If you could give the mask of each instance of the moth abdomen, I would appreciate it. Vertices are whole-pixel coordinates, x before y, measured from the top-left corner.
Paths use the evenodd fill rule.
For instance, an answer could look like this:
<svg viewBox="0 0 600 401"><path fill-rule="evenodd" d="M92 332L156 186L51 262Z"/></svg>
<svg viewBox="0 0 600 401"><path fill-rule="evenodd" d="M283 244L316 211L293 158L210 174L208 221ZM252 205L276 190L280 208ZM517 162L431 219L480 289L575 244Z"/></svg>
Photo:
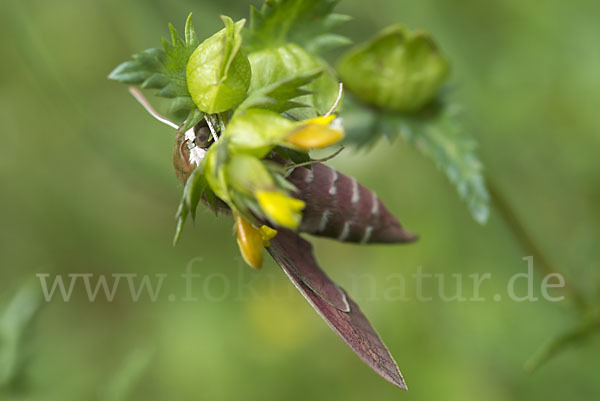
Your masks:
<svg viewBox="0 0 600 401"><path fill-rule="evenodd" d="M321 236L337 239L344 242L367 243L386 243L409 242L416 240L416 236L403 228L397 218L390 213L375 193L359 183L353 178L347 176L321 163L312 165L312 169L301 167L295 169L287 179L299 189L295 196L306 203L299 231Z"/></svg>

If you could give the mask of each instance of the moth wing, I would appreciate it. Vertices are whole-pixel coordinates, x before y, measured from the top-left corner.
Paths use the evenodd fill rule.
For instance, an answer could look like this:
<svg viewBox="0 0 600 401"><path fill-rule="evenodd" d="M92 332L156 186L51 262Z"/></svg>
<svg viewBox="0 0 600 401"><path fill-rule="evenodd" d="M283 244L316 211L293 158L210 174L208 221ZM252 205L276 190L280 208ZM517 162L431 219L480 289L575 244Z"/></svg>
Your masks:
<svg viewBox="0 0 600 401"><path fill-rule="evenodd" d="M347 297L344 291L332 281L318 265L314 257L311 244L307 241L303 239L297 234L286 229L278 228L278 233L271 241L271 246L267 248L271 255L288 276L292 279L291 273L306 287L313 293L332 307L342 312L350 312L350 305Z"/></svg>
<svg viewBox="0 0 600 401"><path fill-rule="evenodd" d="M309 303L343 341L369 366L377 373L388 381L402 389L408 389L395 361L375 330L353 300L325 274L318 264L314 256L311 244L303 239L296 233L283 229L279 229L278 235L271 240L271 246L267 248L270 254ZM347 308L338 308L330 299L340 300L336 297L331 295L337 292L342 295Z"/></svg>

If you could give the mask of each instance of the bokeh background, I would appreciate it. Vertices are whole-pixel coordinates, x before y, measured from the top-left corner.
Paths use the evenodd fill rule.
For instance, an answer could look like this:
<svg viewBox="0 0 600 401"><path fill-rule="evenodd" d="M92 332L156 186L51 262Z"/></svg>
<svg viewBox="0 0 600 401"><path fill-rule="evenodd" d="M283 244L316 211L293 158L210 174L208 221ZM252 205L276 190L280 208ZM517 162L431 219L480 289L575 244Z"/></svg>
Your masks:
<svg viewBox="0 0 600 401"><path fill-rule="evenodd" d="M357 299L397 359L411 391L403 393L371 372L320 320L271 261L258 273L241 264L229 219L202 212L195 226L187 225L180 245L173 247L174 215L181 191L170 166L173 131L150 118L119 84L106 80L109 71L136 51L157 45L172 21L180 30L189 11L193 11L199 36L206 37L221 28L220 13L238 19L248 15L246 1L88 0L3 0L0 4L0 267L0 399L61 401L338 399L473 400L592 400L600 393L600 339L590 336L557 355L533 374L526 373L522 365L549 341L580 323L580 314L568 298L564 302L493 300L494 293L506 294L506 284L512 275L526 271L525 250L496 210L485 227L474 222L448 182L430 161L402 142L380 143L369 153L346 152L331 163L370 186L421 240L415 245L359 247L315 240L318 257L328 272ZM598 305L600 282L600 127L597 110L600 99L599 2L593 1L453 0L342 0L338 10L356 18L341 30L359 42L387 25L398 22L432 32L453 63L451 98L464 106L463 124L477 140L487 174L543 253L591 305ZM36 274L169 274L155 303L144 296L134 303L124 282L111 303L102 296L90 303L80 282L69 301L40 302L41 290ZM416 302L411 277L420 265L425 273L464 274L491 272L492 278L481 289L485 302ZM182 302L186 289L182 275L190 261L201 278L193 279L195 302ZM406 276L408 301L388 299L397 272ZM543 275L536 272L533 281L537 296ZM433 280L426 289L436 291Z"/></svg>

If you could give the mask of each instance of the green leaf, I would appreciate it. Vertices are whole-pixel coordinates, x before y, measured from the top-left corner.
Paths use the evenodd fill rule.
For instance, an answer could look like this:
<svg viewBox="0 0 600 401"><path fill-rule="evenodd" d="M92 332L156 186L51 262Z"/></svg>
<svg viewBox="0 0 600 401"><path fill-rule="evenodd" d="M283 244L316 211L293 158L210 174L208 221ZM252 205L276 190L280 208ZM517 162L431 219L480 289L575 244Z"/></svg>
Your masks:
<svg viewBox="0 0 600 401"><path fill-rule="evenodd" d="M483 175L483 167L475 152L476 142L464 134L463 130L450 107L446 107L444 111L432 122L393 117L385 118L382 124L391 123L390 129L399 130L402 137L434 161L438 168L445 172L448 178L455 186L460 196L466 203L474 219L481 224L487 221L489 214L489 204L490 198Z"/></svg>
<svg viewBox="0 0 600 401"><path fill-rule="evenodd" d="M456 188L460 196L466 203L474 219L482 224L486 222L489 215L489 206L490 198L483 175L483 167L475 152L476 142L466 135L457 118L457 107L435 104L415 115L378 111L362 106L348 96L345 100L342 116L346 130L346 142L360 147L374 144L381 136L393 139L399 135L405 140L434 161L438 168L446 173L447 177Z"/></svg>
<svg viewBox="0 0 600 401"><path fill-rule="evenodd" d="M176 215L177 224L173 244L175 245L178 241L181 235L183 227L188 216L191 215L192 220L195 220L196 212L198 204L204 194L205 197L214 199L214 194L210 195L208 194L212 192L208 186L208 184L204 174L204 163L202 163L195 168L188 178L184 187L183 193Z"/></svg>
<svg viewBox="0 0 600 401"><path fill-rule="evenodd" d="M272 84L257 88L251 92L245 100L236 108L236 114L250 108L261 108L273 111L278 113L282 113L295 108L304 107L309 106L292 100L310 94L308 90L303 88L322 74L322 69L310 72L304 73L294 77L285 78Z"/></svg>
<svg viewBox="0 0 600 401"><path fill-rule="evenodd" d="M295 43L312 52L327 50L350 43L348 39L339 35L332 35L329 31L350 20L348 16L332 13L339 0L266 0L260 10L251 6L250 27L245 33L245 42L251 51L259 51L267 48L280 46L289 43Z"/></svg>
<svg viewBox="0 0 600 401"><path fill-rule="evenodd" d="M373 39L349 50L342 58L338 65L338 70L346 88L364 102L385 110L405 112L417 112L436 97L449 72L449 64L445 57L439 52L432 38L426 32L410 32L401 26L392 26L383 31Z"/></svg>
<svg viewBox="0 0 600 401"><path fill-rule="evenodd" d="M245 98L250 82L252 73L249 61L242 50L242 39L241 32L246 20L241 20L235 23L228 17L221 17L226 27L203 42L192 54L187 65L187 81L189 90L194 102L201 111L212 114L226 111L235 107Z"/></svg>
<svg viewBox="0 0 600 401"><path fill-rule="evenodd" d="M133 60L122 63L110 73L109 79L138 86L144 89L155 89L158 96L172 99L169 106L171 112L176 112L180 110L193 110L195 106L188 90L186 76L186 68L189 58L198 45L198 39L192 23L192 13L187 18L185 29L185 42L173 26L169 25L171 36L171 43L166 40L162 40L162 49L148 49L140 53L133 55Z"/></svg>
<svg viewBox="0 0 600 401"><path fill-rule="evenodd" d="M303 46L309 53L316 54L325 54L331 51L340 47L344 47L352 44L352 41L346 37L338 34L333 34L330 33L317 36L312 40Z"/></svg>
<svg viewBox="0 0 600 401"><path fill-rule="evenodd" d="M250 53L248 57L251 64L253 73L249 93L256 93L268 87L288 81L310 77L318 71L324 71L309 83L304 85L303 89L311 92L302 96L295 97L293 102L309 106L302 108L297 108L287 115L297 120L314 117L326 113L338 96L338 82L324 62L297 45L291 43L281 46Z"/></svg>

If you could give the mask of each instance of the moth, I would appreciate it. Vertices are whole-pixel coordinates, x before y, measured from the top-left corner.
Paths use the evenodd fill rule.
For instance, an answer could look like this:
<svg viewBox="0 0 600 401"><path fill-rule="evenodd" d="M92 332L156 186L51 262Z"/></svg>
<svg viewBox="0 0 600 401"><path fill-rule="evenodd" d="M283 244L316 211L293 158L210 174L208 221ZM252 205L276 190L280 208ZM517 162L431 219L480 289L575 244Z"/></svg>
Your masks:
<svg viewBox="0 0 600 401"><path fill-rule="evenodd" d="M363 361L382 377L402 389L407 389L404 379L394 359L375 330L360 309L347 293L329 278L319 265L314 255L312 245L298 234L303 233L335 239L339 241L363 244L382 243L409 243L416 240L417 236L406 230L390 212L375 193L351 178L321 163L316 163L309 167L296 166L286 179L297 189L293 195L307 204L297 232L277 226L277 235L271 239L267 251L302 295L333 330ZM156 112L139 91L131 87L130 91L153 117L177 130L173 152L173 165L178 179L184 184L196 165L199 165L208 148L219 140L219 130L206 118L184 133L178 126ZM216 205L221 212L228 213L227 205L222 201ZM285 164L280 158L273 156L273 160Z"/></svg>

